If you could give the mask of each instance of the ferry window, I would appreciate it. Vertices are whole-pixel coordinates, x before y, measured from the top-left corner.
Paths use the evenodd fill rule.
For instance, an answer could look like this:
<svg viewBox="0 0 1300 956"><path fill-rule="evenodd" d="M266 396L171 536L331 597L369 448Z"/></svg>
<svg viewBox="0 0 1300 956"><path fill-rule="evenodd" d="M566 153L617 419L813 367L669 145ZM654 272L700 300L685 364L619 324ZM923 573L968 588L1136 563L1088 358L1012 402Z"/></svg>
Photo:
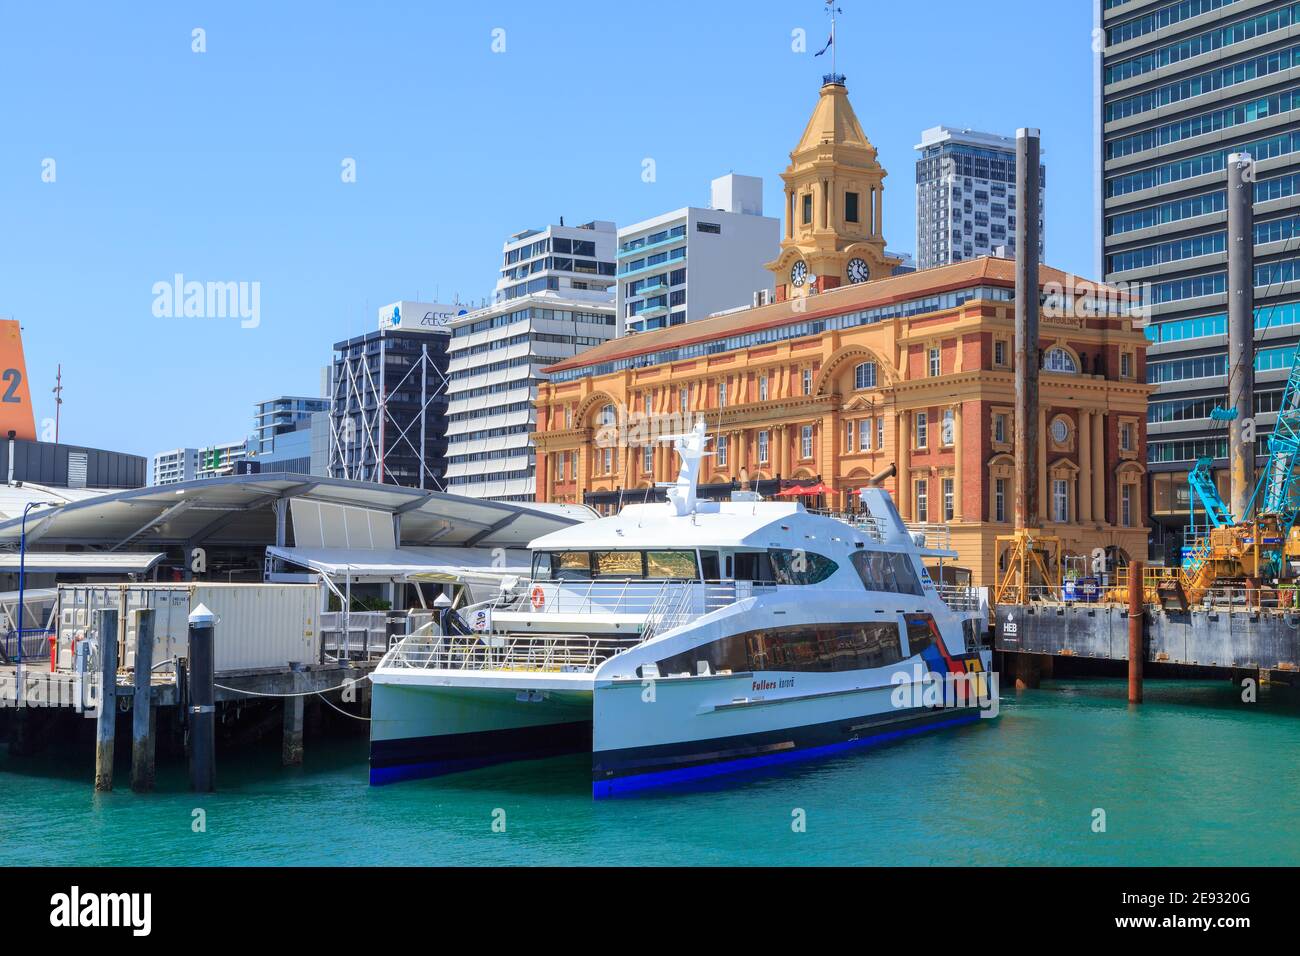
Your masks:
<svg viewBox="0 0 1300 956"><path fill-rule="evenodd" d="M777 628L732 635L659 661L658 667L661 674L697 674L699 662L707 660L713 673L725 670L735 672L756 671L834 672L884 667L899 663L903 658L899 626L893 622L872 622Z"/></svg>
<svg viewBox="0 0 1300 956"><path fill-rule="evenodd" d="M719 556L717 551L700 551L701 578L706 581L716 581L720 579L719 562Z"/></svg>
<svg viewBox="0 0 1300 956"><path fill-rule="evenodd" d="M591 573L589 552L560 552L549 554L551 578L561 580L589 579Z"/></svg>
<svg viewBox="0 0 1300 956"><path fill-rule="evenodd" d="M923 594L921 583L906 554L858 550L852 554L850 559L866 590L919 595Z"/></svg>
<svg viewBox="0 0 1300 956"><path fill-rule="evenodd" d="M597 578L639 578L644 576L643 558L641 551L598 551L591 554L593 576Z"/></svg>
<svg viewBox="0 0 1300 956"><path fill-rule="evenodd" d="M906 614L905 619L907 632L909 656L917 655L933 645L935 632L934 621L930 614Z"/></svg>
<svg viewBox="0 0 1300 956"><path fill-rule="evenodd" d="M816 553L799 550L771 549L768 553L771 558L776 583L790 585L810 585L819 583L827 579L837 570L838 566L834 561Z"/></svg>
<svg viewBox="0 0 1300 956"><path fill-rule="evenodd" d="M696 579L697 573L695 554L689 551L648 551L646 555L646 576L650 578L692 580Z"/></svg>
<svg viewBox="0 0 1300 956"><path fill-rule="evenodd" d="M532 578L535 580L546 580L551 579L551 574L552 566L551 562L552 554L545 552L534 554L533 563Z"/></svg>
<svg viewBox="0 0 1300 956"><path fill-rule="evenodd" d="M771 582L773 579L771 562L765 552L737 552L734 557L735 565L735 580Z"/></svg>

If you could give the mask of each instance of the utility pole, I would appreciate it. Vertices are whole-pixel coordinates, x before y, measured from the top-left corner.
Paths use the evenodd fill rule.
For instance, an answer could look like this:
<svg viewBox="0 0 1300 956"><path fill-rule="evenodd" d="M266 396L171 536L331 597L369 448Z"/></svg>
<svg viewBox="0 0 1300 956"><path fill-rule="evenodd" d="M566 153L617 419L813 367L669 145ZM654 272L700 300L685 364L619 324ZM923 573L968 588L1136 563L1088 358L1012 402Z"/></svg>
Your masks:
<svg viewBox="0 0 1300 956"><path fill-rule="evenodd" d="M1038 129L1023 128L1017 131L1015 302L1015 447L1015 527L1017 531L1036 530L1040 524L1042 502L1038 500L1038 446L1043 437L1038 434L1039 404L1039 320L1040 316L1039 255L1039 202L1040 138Z"/></svg>
<svg viewBox="0 0 1300 956"><path fill-rule="evenodd" d="M63 402L62 395L63 388L61 384L61 363L57 365L56 378L56 386L52 390L55 396L56 409L54 443L59 444L59 437L61 410L61 406Z"/></svg>
<svg viewBox="0 0 1300 956"><path fill-rule="evenodd" d="M1235 153L1228 156L1227 221L1228 267L1227 274L1228 302L1228 403L1234 414L1229 425L1230 504L1232 515L1237 522L1245 521L1255 485L1255 446L1253 428L1246 423L1253 418L1254 370L1254 229L1253 211L1255 170L1253 158L1248 153Z"/></svg>

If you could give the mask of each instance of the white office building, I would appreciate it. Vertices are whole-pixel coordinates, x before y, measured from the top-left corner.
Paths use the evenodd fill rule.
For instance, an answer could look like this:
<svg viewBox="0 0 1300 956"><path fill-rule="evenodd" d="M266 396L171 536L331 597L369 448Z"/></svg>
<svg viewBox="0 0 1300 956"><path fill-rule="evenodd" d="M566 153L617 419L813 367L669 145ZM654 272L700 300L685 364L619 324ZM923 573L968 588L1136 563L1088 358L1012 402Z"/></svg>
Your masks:
<svg viewBox="0 0 1300 956"><path fill-rule="evenodd" d="M505 501L535 501L535 453L530 440L536 422L534 402L546 366L614 337L616 328L613 293L615 230L612 222L594 222L578 227L560 225L516 234L504 244L502 269L492 306L453 319L448 350L447 491L456 494Z"/></svg>
<svg viewBox="0 0 1300 956"><path fill-rule="evenodd" d="M781 234L780 221L762 215L762 179L732 174L712 180L710 208L684 207L618 230L618 286L616 307L621 325L620 334L646 331L701 319L715 313L770 300L775 291L773 276L764 266L779 249Z"/></svg>
<svg viewBox="0 0 1300 956"><path fill-rule="evenodd" d="M191 480L197 476L198 450L195 448L181 448L156 453L153 458L152 485L162 485Z"/></svg>
<svg viewBox="0 0 1300 956"><path fill-rule="evenodd" d="M502 303L540 292L563 292L570 290L599 293L608 292L615 282L614 246L616 239L615 223L607 221L593 221L579 226L553 225L544 230L524 230L510 237L505 244L502 267L494 295L494 303Z"/></svg>
<svg viewBox="0 0 1300 956"><path fill-rule="evenodd" d="M984 256L1003 254L1011 259L1015 256L1016 143L1014 138L969 130L939 126L923 131L921 142L915 147L921 155L916 164L917 269L925 269ZM1045 208L1046 165L1040 167L1040 211ZM1040 258L1044 251L1042 221L1040 216Z"/></svg>
<svg viewBox="0 0 1300 956"><path fill-rule="evenodd" d="M157 453L153 457L153 485L161 485L197 479L226 476L236 473L238 463L249 456L248 440L242 440L212 445L200 448L180 448Z"/></svg>

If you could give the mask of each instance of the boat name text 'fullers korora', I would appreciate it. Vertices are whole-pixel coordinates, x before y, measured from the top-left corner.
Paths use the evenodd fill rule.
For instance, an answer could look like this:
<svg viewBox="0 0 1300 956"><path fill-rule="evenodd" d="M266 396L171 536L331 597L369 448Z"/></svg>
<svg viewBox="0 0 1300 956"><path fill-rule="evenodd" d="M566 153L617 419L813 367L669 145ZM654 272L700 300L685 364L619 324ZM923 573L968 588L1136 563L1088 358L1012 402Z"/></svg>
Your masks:
<svg viewBox="0 0 1300 956"><path fill-rule="evenodd" d="M764 501L745 491L724 502L697 499L697 477L708 439L702 422L691 432L670 438L683 463L666 501L627 506L619 514L548 534L531 542L532 572L527 580L506 578L493 599L453 610L395 644L374 673L370 781L377 783L446 773L503 761L589 750L596 797L825 755L976 720L997 713L997 681L979 639L985 625L975 590L933 583L922 559L956 557L908 530L878 479L861 491L862 513L835 517L808 512L801 504Z"/></svg>

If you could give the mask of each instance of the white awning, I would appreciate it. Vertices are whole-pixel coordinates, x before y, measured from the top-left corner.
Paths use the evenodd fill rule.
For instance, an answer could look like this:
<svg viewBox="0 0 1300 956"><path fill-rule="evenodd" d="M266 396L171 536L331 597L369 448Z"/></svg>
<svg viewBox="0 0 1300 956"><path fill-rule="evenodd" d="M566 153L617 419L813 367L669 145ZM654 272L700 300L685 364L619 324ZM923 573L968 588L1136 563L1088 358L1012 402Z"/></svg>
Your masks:
<svg viewBox="0 0 1300 956"><path fill-rule="evenodd" d="M164 557L163 553L105 552L28 552L23 560L25 571L31 573L97 574L138 574L147 573ZM0 552L0 572L17 573L20 563L20 554L16 552Z"/></svg>
<svg viewBox="0 0 1300 956"><path fill-rule="evenodd" d="M531 571L529 552L518 549L503 550L464 548L405 548L385 550L331 548L295 548L270 546L266 550L269 557L334 578L350 577L434 581L499 581L505 578L526 575Z"/></svg>

